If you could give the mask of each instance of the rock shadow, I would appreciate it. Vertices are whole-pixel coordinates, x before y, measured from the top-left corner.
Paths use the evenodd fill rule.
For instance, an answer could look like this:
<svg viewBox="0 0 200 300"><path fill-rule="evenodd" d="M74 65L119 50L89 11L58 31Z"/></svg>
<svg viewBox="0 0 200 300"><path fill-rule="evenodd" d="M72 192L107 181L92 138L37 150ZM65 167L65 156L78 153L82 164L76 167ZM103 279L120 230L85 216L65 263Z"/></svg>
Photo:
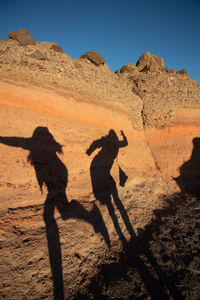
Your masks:
<svg viewBox="0 0 200 300"><path fill-rule="evenodd" d="M96 232L100 232L108 246L110 246L110 242L108 233L101 214L97 206L94 204L91 211L87 211L78 201L74 200L69 203L67 198L66 191L68 180L68 171L66 167L57 155L57 153L63 153L62 146L57 142L49 131L47 127L37 127L34 131L32 137L28 138L18 137L0 137L0 143L13 147L18 147L30 151L27 159L34 168L38 184L40 188L41 192L43 192L43 185L46 185L48 191L44 206L43 216L46 227L46 232L50 264L51 269L54 293L54 299L64 299L63 277L62 256L58 226L54 216L55 208L57 208L63 220L74 218L83 220L91 224Z"/></svg>

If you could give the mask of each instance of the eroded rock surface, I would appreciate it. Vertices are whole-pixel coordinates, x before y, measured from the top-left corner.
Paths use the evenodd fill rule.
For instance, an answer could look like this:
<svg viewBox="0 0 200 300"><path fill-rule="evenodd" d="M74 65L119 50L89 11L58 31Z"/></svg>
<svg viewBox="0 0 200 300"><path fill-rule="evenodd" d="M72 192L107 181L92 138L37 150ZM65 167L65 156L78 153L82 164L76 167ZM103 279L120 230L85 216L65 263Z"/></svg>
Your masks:
<svg viewBox="0 0 200 300"><path fill-rule="evenodd" d="M185 75L185 71L176 73L164 66L164 60L148 53L141 57L137 65L127 64L116 74L111 72L103 59L97 64L88 59L73 59L61 51L53 51L53 44L37 43L21 47L16 39L0 41L0 179L1 199L0 203L1 225L1 274L5 274L1 286L1 296L7 299L16 299L22 297L30 299L52 299L56 297L73 299L80 289L89 286L91 278L98 273L97 266L118 259L118 254L126 248L132 238L137 239L141 230L152 221L156 209L164 209L163 195L188 187L185 183L192 173L192 181L198 184L199 174L197 141L200 134L200 88L196 81ZM115 133L118 141L123 141L122 129L127 140L116 152L111 172L114 191L104 203L94 198L91 165L96 161L98 154L103 156L102 141L107 141L111 128ZM89 157L87 151L90 146L93 150ZM120 182L124 173L124 184L120 187Z"/></svg>

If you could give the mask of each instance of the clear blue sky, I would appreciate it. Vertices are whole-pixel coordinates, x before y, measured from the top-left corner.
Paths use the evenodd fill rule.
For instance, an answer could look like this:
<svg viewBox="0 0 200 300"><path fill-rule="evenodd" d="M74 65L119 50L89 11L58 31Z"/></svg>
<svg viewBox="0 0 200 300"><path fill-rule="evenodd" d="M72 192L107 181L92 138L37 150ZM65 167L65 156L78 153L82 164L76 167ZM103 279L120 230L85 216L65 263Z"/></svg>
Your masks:
<svg viewBox="0 0 200 300"><path fill-rule="evenodd" d="M132 62L136 63L138 59L144 52L149 51L153 54L163 57L166 66L177 71L183 68L188 70L190 77L195 78L200 84L200 0L167 0L169 1L155 0L100 0L69 0L59 0L55 1L49 0L7 0L3 0L0 5L0 39L8 38L7 32L11 30L17 31L21 27L26 28L36 41L48 41L58 43L69 56L77 58L87 51L94 50L98 51L105 59L112 72L115 71L123 65Z"/></svg>

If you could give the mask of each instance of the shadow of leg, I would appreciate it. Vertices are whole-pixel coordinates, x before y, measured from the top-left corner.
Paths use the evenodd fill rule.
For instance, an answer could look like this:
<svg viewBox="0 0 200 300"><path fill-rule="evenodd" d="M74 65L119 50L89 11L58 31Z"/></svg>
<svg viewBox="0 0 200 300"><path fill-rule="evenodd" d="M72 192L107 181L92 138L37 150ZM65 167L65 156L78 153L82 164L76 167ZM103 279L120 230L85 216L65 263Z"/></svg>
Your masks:
<svg viewBox="0 0 200 300"><path fill-rule="evenodd" d="M113 206L111 202L111 198L109 195L109 199L106 200L106 202L108 209L110 215L114 225L116 231L123 245L123 246L127 246L128 243L127 242L119 225L117 217L114 210Z"/></svg>
<svg viewBox="0 0 200 300"><path fill-rule="evenodd" d="M106 227L102 216L100 211L98 207L94 204L92 209L90 213L91 215L91 221L93 224L93 225L95 232L100 232L104 238L105 241L108 247L112 246L111 245L109 235Z"/></svg>
<svg viewBox="0 0 200 300"><path fill-rule="evenodd" d="M47 198L44 205L44 214L43 214L45 225L46 223L46 233L48 246L49 256L50 263L52 276L54 293L54 299L57 300L64 300L63 280L62 263L62 257L61 250L59 233L56 221L54 217L54 212L55 204L54 200L50 199Z"/></svg>
<svg viewBox="0 0 200 300"><path fill-rule="evenodd" d="M116 189L113 193L113 198L116 205L118 209L119 210L125 225L130 235L130 236L132 239L136 237L136 235L134 231L130 222L130 220L126 211L118 195L118 193Z"/></svg>

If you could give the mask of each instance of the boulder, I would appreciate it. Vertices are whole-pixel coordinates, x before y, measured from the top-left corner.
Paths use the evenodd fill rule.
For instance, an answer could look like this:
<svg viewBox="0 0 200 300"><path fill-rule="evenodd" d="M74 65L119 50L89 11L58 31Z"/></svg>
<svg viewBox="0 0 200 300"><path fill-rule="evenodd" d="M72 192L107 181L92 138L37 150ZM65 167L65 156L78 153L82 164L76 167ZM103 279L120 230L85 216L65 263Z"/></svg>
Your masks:
<svg viewBox="0 0 200 300"><path fill-rule="evenodd" d="M138 68L136 67L134 63L131 63L124 65L122 68L114 72L117 74L123 73L127 73L138 72Z"/></svg>
<svg viewBox="0 0 200 300"><path fill-rule="evenodd" d="M63 50L62 49L58 44L49 42L41 42L38 44L42 46L43 47L47 47L45 48L51 49L57 52L63 53Z"/></svg>
<svg viewBox="0 0 200 300"><path fill-rule="evenodd" d="M105 61L103 57L96 51L89 51L91 52L87 52L80 57L81 58L87 59L93 63L98 66L105 63Z"/></svg>
<svg viewBox="0 0 200 300"><path fill-rule="evenodd" d="M8 32L8 36L12 39L16 40L22 45L33 45L35 44L35 40L33 38L26 29L20 28L17 32L13 31L10 31Z"/></svg>
<svg viewBox="0 0 200 300"><path fill-rule="evenodd" d="M159 71L163 66L164 68L164 62L163 58L161 58L155 55L150 54L150 52L146 52L140 57L136 64L136 67L137 65L139 71L144 72L146 72L151 71L149 72Z"/></svg>

